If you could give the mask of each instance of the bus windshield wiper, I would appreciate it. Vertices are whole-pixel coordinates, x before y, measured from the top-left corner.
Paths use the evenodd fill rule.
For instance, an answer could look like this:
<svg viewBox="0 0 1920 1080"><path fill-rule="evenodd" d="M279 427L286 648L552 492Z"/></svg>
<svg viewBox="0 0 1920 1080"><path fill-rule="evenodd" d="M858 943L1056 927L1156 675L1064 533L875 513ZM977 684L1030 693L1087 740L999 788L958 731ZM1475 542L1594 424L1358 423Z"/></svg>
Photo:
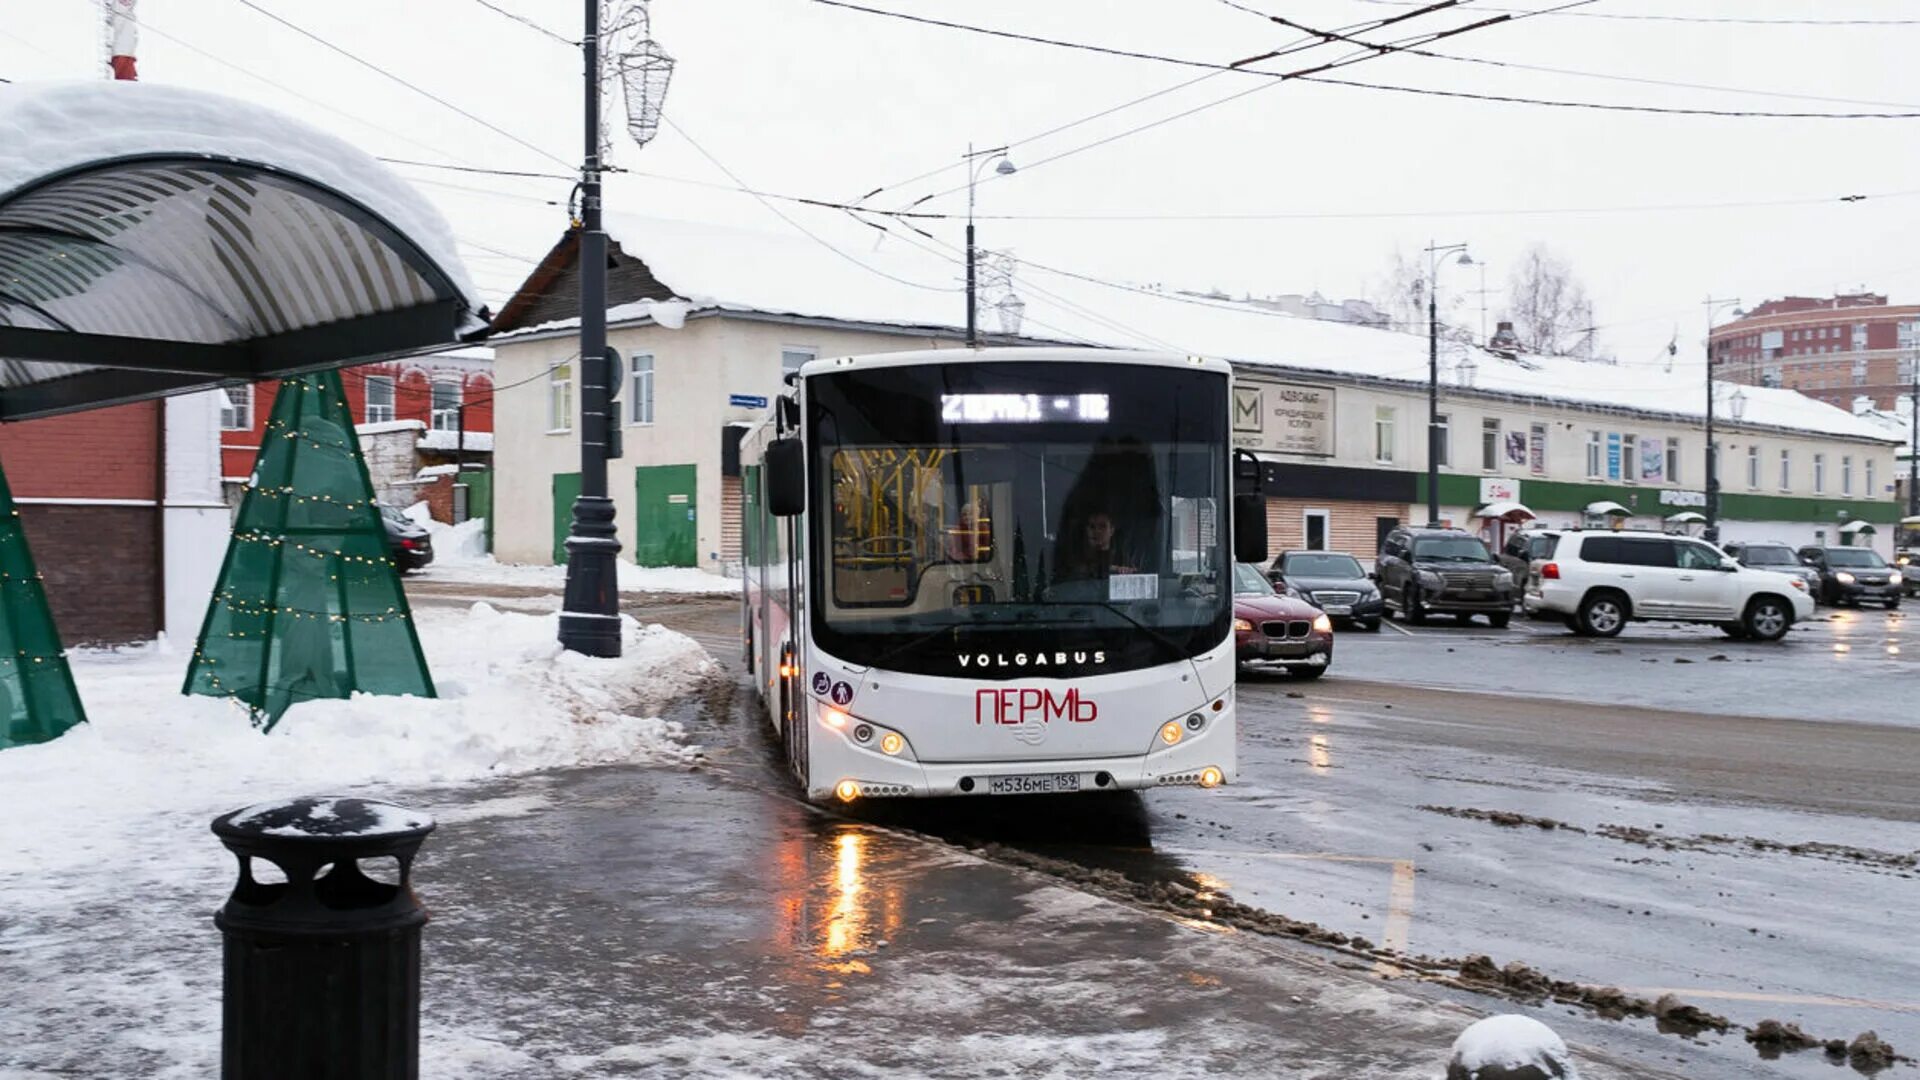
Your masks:
<svg viewBox="0 0 1920 1080"><path fill-rule="evenodd" d="M1170 654L1184 659L1186 650L1184 645L1160 631L1136 618L1122 608L1109 602L1086 602L1086 606L1107 610L1119 615L1134 627L1146 634L1169 650Z"/></svg>

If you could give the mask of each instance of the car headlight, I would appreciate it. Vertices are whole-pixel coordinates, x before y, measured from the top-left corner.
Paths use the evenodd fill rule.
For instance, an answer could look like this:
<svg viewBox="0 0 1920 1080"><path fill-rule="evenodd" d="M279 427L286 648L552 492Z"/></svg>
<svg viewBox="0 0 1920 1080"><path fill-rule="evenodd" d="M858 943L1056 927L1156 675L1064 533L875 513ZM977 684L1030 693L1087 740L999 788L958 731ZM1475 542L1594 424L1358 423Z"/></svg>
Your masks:
<svg viewBox="0 0 1920 1080"><path fill-rule="evenodd" d="M1842 584L1853 584L1856 580L1855 576L1848 572L1842 571L1835 574L1836 581Z"/></svg>
<svg viewBox="0 0 1920 1080"><path fill-rule="evenodd" d="M1509 585L1513 582L1514 577L1511 571L1503 567L1497 570L1494 577L1496 583Z"/></svg>
<svg viewBox="0 0 1920 1080"><path fill-rule="evenodd" d="M1904 580L1904 575L1899 571L1892 571L1889 576L1889 584L1896 586L1902 584Z"/></svg>
<svg viewBox="0 0 1920 1080"><path fill-rule="evenodd" d="M1331 620L1329 616L1323 613L1316 616L1312 623L1312 631L1324 633L1331 632L1332 628Z"/></svg>
<svg viewBox="0 0 1920 1080"><path fill-rule="evenodd" d="M1444 581L1437 572L1423 570L1418 573L1418 581L1421 586L1430 589L1439 590L1444 588Z"/></svg>
<svg viewBox="0 0 1920 1080"><path fill-rule="evenodd" d="M1252 622L1243 618L1235 618L1233 621L1234 630L1238 632L1251 632L1254 628Z"/></svg>

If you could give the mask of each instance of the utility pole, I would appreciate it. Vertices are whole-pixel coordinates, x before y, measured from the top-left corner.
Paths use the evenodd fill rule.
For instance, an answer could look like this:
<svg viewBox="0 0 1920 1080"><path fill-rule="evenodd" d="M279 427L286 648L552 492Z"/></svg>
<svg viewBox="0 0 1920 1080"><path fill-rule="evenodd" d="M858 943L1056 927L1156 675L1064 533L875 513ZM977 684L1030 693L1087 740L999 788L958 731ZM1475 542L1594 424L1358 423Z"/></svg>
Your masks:
<svg viewBox="0 0 1920 1080"><path fill-rule="evenodd" d="M606 280L607 238L602 227L599 0L585 0L584 67L584 119L585 153L581 175L582 223L578 246L581 287L580 372L581 457L580 486L567 539L568 565L558 638L565 649L597 657L615 657L621 654L620 622L618 616L616 555L620 548L607 484L608 416L608 366L606 352Z"/></svg>
<svg viewBox="0 0 1920 1080"><path fill-rule="evenodd" d="M1706 377L1705 450L1706 457L1705 514L1707 519L1701 537L1710 543L1718 543L1719 496L1720 486L1717 469L1718 459L1714 436L1715 398L1713 372L1712 342L1713 316L1719 307L1739 304L1739 299L1717 299L1710 296L1704 301L1707 314L1707 336L1705 344ZM1736 318L1742 313L1736 310Z"/></svg>
<svg viewBox="0 0 1920 1080"><path fill-rule="evenodd" d="M1909 353L1910 383L1910 423L1908 505L1907 512L1910 517L1920 515L1920 342Z"/></svg>
<svg viewBox="0 0 1920 1080"><path fill-rule="evenodd" d="M1467 252L1465 243L1441 246L1432 241L1425 251L1429 256L1429 276L1427 280L1429 329L1429 409L1427 451L1427 477L1428 526L1437 526L1440 522L1438 485L1441 450L1441 432L1438 409L1437 275L1442 255L1457 251L1459 265L1472 265L1473 261Z"/></svg>

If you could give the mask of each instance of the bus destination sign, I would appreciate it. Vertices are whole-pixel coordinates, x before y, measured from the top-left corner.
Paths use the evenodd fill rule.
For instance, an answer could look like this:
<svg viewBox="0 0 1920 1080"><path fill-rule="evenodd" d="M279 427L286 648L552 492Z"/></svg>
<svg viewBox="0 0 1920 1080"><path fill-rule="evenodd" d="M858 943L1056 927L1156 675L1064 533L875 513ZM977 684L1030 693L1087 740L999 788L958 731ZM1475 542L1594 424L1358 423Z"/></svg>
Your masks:
<svg viewBox="0 0 1920 1080"><path fill-rule="evenodd" d="M1063 422L1107 422L1109 418L1109 397L1102 393L1060 394L962 393L941 395L942 421L950 423Z"/></svg>

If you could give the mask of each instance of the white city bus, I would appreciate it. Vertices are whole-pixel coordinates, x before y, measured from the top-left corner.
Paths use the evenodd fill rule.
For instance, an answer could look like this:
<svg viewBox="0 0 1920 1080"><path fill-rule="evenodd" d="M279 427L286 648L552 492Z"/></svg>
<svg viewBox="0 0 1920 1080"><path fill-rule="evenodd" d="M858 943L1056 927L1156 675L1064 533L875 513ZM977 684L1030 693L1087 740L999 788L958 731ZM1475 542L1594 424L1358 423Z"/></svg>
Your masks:
<svg viewBox="0 0 1920 1080"><path fill-rule="evenodd" d="M1089 349L993 349L914 352L810 361L764 419L741 438L746 663L795 777L810 799L1069 792L1228 783L1236 772L1232 591L1234 546L1254 560L1265 556L1265 516L1255 492L1233 498L1236 464L1244 486L1257 489L1256 463L1231 453L1231 368L1219 360Z"/></svg>

